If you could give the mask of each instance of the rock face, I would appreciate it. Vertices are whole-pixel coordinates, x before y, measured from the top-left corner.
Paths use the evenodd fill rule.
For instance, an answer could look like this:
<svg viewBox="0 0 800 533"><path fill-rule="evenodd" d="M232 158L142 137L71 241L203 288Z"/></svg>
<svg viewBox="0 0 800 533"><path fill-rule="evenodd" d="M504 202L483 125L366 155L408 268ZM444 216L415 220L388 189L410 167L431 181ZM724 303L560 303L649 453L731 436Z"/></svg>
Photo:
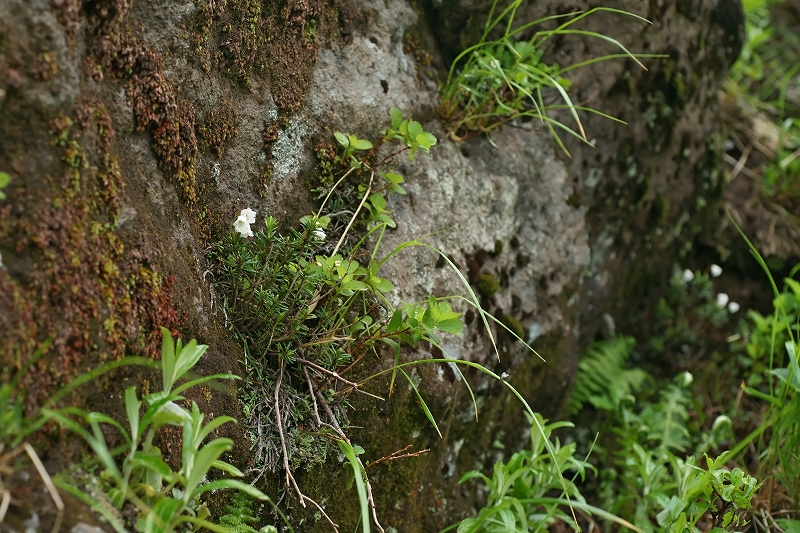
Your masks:
<svg viewBox="0 0 800 533"><path fill-rule="evenodd" d="M491 137L452 142L436 119L436 77L447 75L441 68L483 26L490 1L454 0L414 6L404 0L303 1L6 0L0 6L0 170L12 174L7 201L0 203L0 349L3 368L20 368L47 337L54 343L26 376L28 410L78 372L121 354L157 355L159 325L212 345L199 368L202 372L239 372L240 351L228 332L207 272L205 250L245 206L292 224L313 208L308 191L315 169L314 144L342 130L373 138L387 125L391 106L422 121L440 140L430 155L397 165L407 181L409 195L391 200L398 227L382 243L385 251L406 240L424 237L452 260L479 291L484 306L537 349L546 364L498 327L499 361L476 313L467 313L468 330L460 337L449 337L443 346L450 356L477 362L501 373L545 416L557 416L568 395L577 358L598 332L604 312L623 322L619 305L640 303L653 273L665 272L690 245L699 221L715 215L724 181L717 169L715 87L738 52L743 18L735 0L660 0L647 3L623 0L606 4L647 17L653 24L605 13L586 19L584 28L611 35L636 52L669 56L645 60L648 72L629 61L604 62L576 72L571 98L628 121L627 127L589 114L584 123L595 147L568 142L569 159L532 123L504 127ZM504 454L491 444L502 441L510 451L525 443L523 413L502 385L468 372L482 413L476 424L460 376L448 367L420 367L421 389L441 425L443 440L431 429L410 391L399 391L384 405L358 401L351 417L355 437L373 460L408 445L432 451L418 458L388 463L370 473L383 523L402 531L433 531L468 513L481 497L456 482L466 470L488 466ZM386 265L384 274L398 288L392 298L412 302L426 295L464 294L459 281L432 250L410 247ZM358 521L355 492L336 490L347 478L339 465L312 469L298 478L346 530ZM561 65L572 64L609 51L603 42L564 38L550 53ZM565 12L561 2L542 1L524 5L517 16L524 21ZM207 412L240 414L234 398L205 400ZM94 402L121 381L97 383L87 395ZM244 443L236 456L245 465L248 454ZM582 1L570 4L569 11L591 7ZM403 357L432 357L423 350ZM280 475L267 488L281 487Z"/></svg>

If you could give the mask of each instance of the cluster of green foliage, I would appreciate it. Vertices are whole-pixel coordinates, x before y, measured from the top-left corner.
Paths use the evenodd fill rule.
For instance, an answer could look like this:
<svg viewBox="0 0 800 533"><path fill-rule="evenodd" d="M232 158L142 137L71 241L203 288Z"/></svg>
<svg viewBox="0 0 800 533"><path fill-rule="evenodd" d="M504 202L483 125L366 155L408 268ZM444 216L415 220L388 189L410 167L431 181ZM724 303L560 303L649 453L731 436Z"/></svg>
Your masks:
<svg viewBox="0 0 800 533"><path fill-rule="evenodd" d="M598 409L612 411L620 407L622 401L640 390L647 376L646 372L639 368L627 368L626 364L635 344L635 339L629 337L619 336L610 341L594 343L587 353L578 363L578 378L570 398L568 412L573 415L578 413L586 402Z"/></svg>
<svg viewBox="0 0 800 533"><path fill-rule="evenodd" d="M374 143L351 134L335 133L340 146L334 161L338 179L328 192L328 198L336 186L356 171L370 173L370 182L359 186L361 203L332 253L325 253L329 238L338 236L330 228L330 218L319 214L302 217L299 230L292 228L281 235L274 217L266 216L264 227L250 239L233 232L218 243L210 255L215 267L215 280L233 330L242 341L246 352L245 409L253 421L247 426L257 428L257 419L266 420L272 407L263 403L263 383L275 383L275 371L284 363L305 382L302 375L308 370L320 383L333 376L344 376L351 366L376 350L376 343L388 344L399 351L400 344L414 345L423 340L438 342L437 332L459 333L461 329L460 313L453 312L448 302L432 297L420 303L406 304L395 311L385 296L393 287L390 281L378 275L379 269L398 249L379 260L379 247L386 229L395 225L386 206L386 195L392 192L404 194L402 176L384 168L395 156L407 151L410 159L419 151L428 152L437 139L414 120L404 119L398 109L391 111L391 126L385 129L380 140ZM296 391L295 416L300 420L312 420L313 390ZM342 253L345 234L356 220L364 223L365 234ZM385 143L400 147L380 162L374 163L375 150ZM347 390L328 389L328 401L341 404ZM371 251L362 248L370 235L375 240ZM379 184L374 180L376 172L383 182Z"/></svg>
<svg viewBox="0 0 800 533"><path fill-rule="evenodd" d="M100 477L105 485L105 491L113 506L120 510L127 502L139 509L134 529L147 533L167 533L184 530L189 524L220 533L228 532L229 528L211 522L209 510L199 501L202 495L210 491L231 488L263 500L270 500L267 496L250 485L229 477L208 481L207 476L215 469L237 478L244 474L230 463L220 460L220 456L233 447L233 440L222 437L203 443L213 431L235 420L227 416L219 416L204 425L204 415L193 400L190 408L183 405L185 398L180 394L193 387L217 379L239 379L236 375L218 374L196 378L178 385L197 363L208 347L193 340L184 346L179 338L176 345L169 331L162 328L163 337L161 367L163 379L162 389L139 398L135 386L127 388L124 395L127 427L105 414L72 407L55 410L44 409L43 414L79 435L90 445L96 459L104 469ZM175 471L162 459L162 451L153 443L156 432L167 425L178 427L182 432L181 467ZM101 424L107 424L117 430L125 444L116 449L110 449ZM105 514L117 531L126 532L124 525L113 514ZM62 481L62 486L86 500L92 498L75 487L66 487ZM121 454L121 467L118 459Z"/></svg>
<svg viewBox="0 0 800 533"><path fill-rule="evenodd" d="M596 110L574 104L567 93L572 83L566 75L571 71L590 64L614 58L629 58L641 65L637 57L615 39L592 31L575 29L573 25L591 14L603 11L633 17L648 22L637 15L616 9L600 7L583 12L547 17L514 27L514 18L523 0L515 0L498 14L495 0L480 40L459 54L453 62L446 82L442 88L440 115L448 122L451 136L455 138L473 132L487 133L510 121L517 119L537 119L546 127L563 151L568 153L556 129L560 129L589 143L577 111L595 113L618 122L623 122ZM613 44L621 53L597 57L572 65L563 67L555 63L549 65L544 59L546 45L553 37L575 35L595 38ZM552 116L558 110L567 110L576 125L578 132ZM549 21L556 21L560 23L555 29L537 31L529 38L524 37L535 27ZM552 105L549 91L554 93L562 103ZM495 33L504 28L504 32L495 38Z"/></svg>
<svg viewBox="0 0 800 533"><path fill-rule="evenodd" d="M800 118L800 101L789 95L798 91L797 75L800 70L800 38L794 30L773 17L770 10L771 5L783 3L779 1L751 0L744 2L746 15L746 37L739 59L732 67L726 89L728 93L747 114L768 120L771 128L778 132L777 150L760 169L765 196L780 202L800 196Z"/></svg>
<svg viewBox="0 0 800 533"><path fill-rule="evenodd" d="M541 437L532 433L531 449L515 453L508 462L496 464L491 478L478 472L469 472L462 480L481 478L489 490L488 504L475 517L464 520L458 526L459 533L482 531L503 532L542 531L555 520L560 520L580 531L579 522L566 509L577 509L588 515L632 530L646 532L693 533L701 519L709 518L714 532L737 531L748 522L745 516L760 485L754 477L737 468L730 470L723 468L733 455L728 451L714 459L703 455L730 434L730 421L722 416L709 434L696 435L689 431L689 412L693 407L689 389L692 379L689 373L680 374L673 383L663 388L654 401L637 402L631 392L639 390L648 376L640 369L630 368L625 364L634 346L631 338L620 337L593 347L588 364L580 366L576 388L582 397L572 405L579 410L586 403L608 415L604 429L613 437L604 441L605 447L592 445L592 452L600 465L600 505L590 505L573 483L558 497L553 497L553 490L562 488L552 482L555 471L563 476L573 472L572 481L584 478L587 470L597 472L587 459L575 459L576 443L563 445L556 439L552 446L559 461L554 463L542 453ZM564 422L546 426L548 438L552 429L573 425ZM598 363L607 355L608 366L603 368ZM703 460L707 468L699 468Z"/></svg>
<svg viewBox="0 0 800 533"><path fill-rule="evenodd" d="M495 463L491 478L478 471L467 472L458 483L463 483L473 479L481 479L488 490L487 505L481 509L476 517L465 519L459 523L444 530L447 531L457 527L457 533L501 533L537 531L545 530L557 520L573 524L573 517L568 514L568 510L579 509L587 513L627 526L627 522L603 510L588 504L581 494L575 481L577 477L584 478L586 471L595 469L589 462L575 457L576 447L575 443L563 445L558 439L551 440L552 432L560 428L573 427L572 423L560 422L550 424L537 413L534 418L543 431L531 431L530 448L514 453L508 462Z"/></svg>
<svg viewBox="0 0 800 533"><path fill-rule="evenodd" d="M776 479L788 493L794 509L800 509L800 434L797 430L800 419L800 335L800 284L793 278L800 270L800 265L796 266L784 281L785 287L780 291L763 258L748 240L751 250L769 278L774 295L772 315L765 317L754 311L749 312L751 322L746 350L749 356L755 360L765 361L764 378L759 385L744 386L744 391L750 395L765 402L766 410L758 427L737 445L737 450L742 451L753 443L758 451L758 473L765 479ZM800 520L794 520L794 527L800 527Z"/></svg>
<svg viewBox="0 0 800 533"><path fill-rule="evenodd" d="M226 514L219 518L220 525L224 526L230 533L277 533L277 529L273 526L269 525L256 530L252 525L257 524L260 520L254 513L253 507L255 500L252 496L244 492L237 492L230 502L226 507Z"/></svg>
<svg viewBox="0 0 800 533"><path fill-rule="evenodd" d="M256 453L256 469L294 468L309 464L309 457L299 457L309 445L316 460L324 460L328 442L335 441L351 466L362 509L362 525L368 532L371 520L367 511L369 482L359 456L364 450L350 442L335 419L320 425L320 401L328 405L337 418L346 419L347 397L372 378L359 363L372 356L380 357L379 345L389 346L396 354L390 382L390 394L397 375L404 377L418 398L424 414L438 432L436 421L400 360L401 347L427 342L439 346L441 333L461 333L461 313L454 311L447 299L430 296L422 301L392 306L385 294L393 289L391 282L379 276L379 270L393 255L410 246L428 246L418 241L407 241L379 259L380 245L388 228L396 226L387 207L387 194L404 194L402 176L386 168L398 155L407 152L410 159L420 151L427 153L437 140L416 121L403 118L399 110L391 109L391 124L376 143L347 133L335 132L339 148L324 169L328 174L322 185L324 200L318 213L301 218L300 227L280 233L276 219L266 216L264 226L249 238L233 232L221 240L211 252L217 290L222 296L229 324L245 348L247 374L241 395ZM358 196L352 196L348 205L332 203L338 211L347 206L352 217L346 227L334 227L324 210L329 200L349 178ZM362 233L356 243L346 244L347 234L356 224ZM286 386L281 379L285 370L299 386ZM289 409L289 419L276 420L275 413ZM298 431L300 423L315 430L313 435ZM358 384L349 380L351 375L367 379ZM466 286L478 311L477 296ZM377 160L382 145L389 154ZM329 241L338 237L332 249Z"/></svg>

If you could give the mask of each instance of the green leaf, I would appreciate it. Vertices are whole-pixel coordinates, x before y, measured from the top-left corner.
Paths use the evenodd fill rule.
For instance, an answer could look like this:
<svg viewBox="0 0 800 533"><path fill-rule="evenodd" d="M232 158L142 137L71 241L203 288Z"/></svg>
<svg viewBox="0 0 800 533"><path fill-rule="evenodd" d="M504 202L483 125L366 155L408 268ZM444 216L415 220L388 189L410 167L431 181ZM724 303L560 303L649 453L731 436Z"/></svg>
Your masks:
<svg viewBox="0 0 800 533"><path fill-rule="evenodd" d="M373 144L369 141L365 139L360 139L352 135L350 139L350 144L354 149L361 150L368 150L372 148Z"/></svg>
<svg viewBox="0 0 800 533"><path fill-rule="evenodd" d="M476 478L482 478L487 484L491 482L489 478L479 471L471 471L466 473L459 479L458 483L461 484L469 480Z"/></svg>
<svg viewBox="0 0 800 533"><path fill-rule="evenodd" d="M212 467L222 470L227 473L234 476L239 477L243 477L245 474L233 465L224 461L217 460L212 463Z"/></svg>
<svg viewBox="0 0 800 533"><path fill-rule="evenodd" d="M215 375L204 376L185 383L173 390L173 394L179 394L188 389L201 384L211 381L216 380L232 379L239 380L243 378L235 374L213 374Z"/></svg>
<svg viewBox="0 0 800 533"><path fill-rule="evenodd" d="M399 184L404 182L404 180L403 176L396 173L390 172L388 172L383 176L393 184Z"/></svg>
<svg viewBox="0 0 800 533"><path fill-rule="evenodd" d="M446 332L454 334L458 334L462 333L463 329L463 325L460 319L456 318L449 319L443 320L436 323L436 329Z"/></svg>
<svg viewBox="0 0 800 533"><path fill-rule="evenodd" d="M428 151L431 147L431 145L428 138L423 134L420 134L415 137L415 140L420 147L426 151Z"/></svg>
<svg viewBox="0 0 800 533"><path fill-rule="evenodd" d="M384 196L379 193L373 193L369 199L370 203L376 208L383 211L386 206L386 200Z"/></svg>
<svg viewBox="0 0 800 533"><path fill-rule="evenodd" d="M130 436L129 436L127 431L122 427L122 425L112 418L102 413L94 412L90 412L86 417L86 421L92 424L97 424L101 423L108 424L118 429L125 439L127 443L131 442Z"/></svg>
<svg viewBox="0 0 800 533"><path fill-rule="evenodd" d="M173 475L171 468L156 454L148 453L137 451L130 460L131 464L151 470L159 475L169 483L171 483ZM161 487L153 487L158 491Z"/></svg>
<svg viewBox="0 0 800 533"><path fill-rule="evenodd" d="M125 390L125 403L126 413L130 424L132 441L138 443L141 436L139 432L140 415L141 401L138 399L135 386L131 386Z"/></svg>
<svg viewBox="0 0 800 533"><path fill-rule="evenodd" d="M784 531L786 533L800 533L800 520L793 519L789 518L779 518L774 520Z"/></svg>
<svg viewBox="0 0 800 533"><path fill-rule="evenodd" d="M172 529L172 522L177 520L182 513L184 508L183 502L173 498L164 498L155 504L147 515L144 526L144 533L171 533Z"/></svg>
<svg viewBox="0 0 800 533"><path fill-rule="evenodd" d="M348 148L350 146L350 142L347 136L340 132L334 132L334 135L336 139L344 148Z"/></svg>
<svg viewBox="0 0 800 533"><path fill-rule="evenodd" d="M370 533L370 526L371 522L369 512L369 505L363 476L366 475L354 449L350 444L342 440L337 441L341 451L347 458L353 471L357 491L359 499L361 515L362 529L363 533Z"/></svg>
<svg viewBox="0 0 800 533"><path fill-rule="evenodd" d="M9 174L5 172L0 172L0 188L4 188L10 184L11 178Z"/></svg>
<svg viewBox="0 0 800 533"><path fill-rule="evenodd" d="M393 290L393 285L389 280L375 276L370 278L369 283L373 288L382 292L388 292Z"/></svg>
<svg viewBox="0 0 800 533"><path fill-rule="evenodd" d="M192 493L191 498L193 499L206 492L221 489L235 489L261 500L267 501L271 499L255 487L241 481L232 479L223 479L210 482L200 486Z"/></svg>
<svg viewBox="0 0 800 533"><path fill-rule="evenodd" d="M227 423L231 422L236 423L236 419L232 417L228 416L216 416L213 420L206 424L198 434L198 438L196 444L198 445L213 431L219 427Z"/></svg>
<svg viewBox="0 0 800 533"><path fill-rule="evenodd" d="M398 108L391 108L390 112L391 116L392 129L397 130L400 126L403 120L402 113Z"/></svg>
<svg viewBox="0 0 800 533"><path fill-rule="evenodd" d="M176 380L175 375L175 349L171 332L162 326L162 359L163 391L168 394L171 390Z"/></svg>
<svg viewBox="0 0 800 533"><path fill-rule="evenodd" d="M416 140L418 136L423 134L424 130L420 123L416 121L412 120L408 124L407 129L408 133L408 137L413 140Z"/></svg>
<svg viewBox="0 0 800 533"><path fill-rule="evenodd" d="M392 333L396 331L400 330L403 322L403 314L402 310L398 309L393 312L392 317L386 329L387 333Z"/></svg>
<svg viewBox="0 0 800 533"><path fill-rule="evenodd" d="M216 460L225 452L229 450L233 447L233 440L226 438L219 438L211 441L198 451L194 459L194 465L190 472L187 468L186 475L187 480L185 484L186 490L192 493L213 466Z"/></svg>
<svg viewBox="0 0 800 533"><path fill-rule="evenodd" d="M195 339L192 339L187 345L180 350L177 356L175 364L175 383L179 380L190 370L194 367L208 348L208 345L198 345Z"/></svg>

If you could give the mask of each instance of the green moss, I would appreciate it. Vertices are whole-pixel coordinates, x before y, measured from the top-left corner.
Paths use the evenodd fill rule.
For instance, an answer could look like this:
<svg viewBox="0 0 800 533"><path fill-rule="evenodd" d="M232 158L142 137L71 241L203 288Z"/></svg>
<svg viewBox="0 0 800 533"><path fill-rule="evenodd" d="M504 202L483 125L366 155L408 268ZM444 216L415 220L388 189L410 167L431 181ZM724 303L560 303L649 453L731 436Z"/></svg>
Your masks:
<svg viewBox="0 0 800 533"><path fill-rule="evenodd" d="M495 240L493 252L494 256L498 256L502 253L503 249L503 243L502 241L498 239L499 240Z"/></svg>
<svg viewBox="0 0 800 533"><path fill-rule="evenodd" d="M515 334L520 338L525 339L525 330L520 321L515 317L506 313L503 317L503 323Z"/></svg>
<svg viewBox="0 0 800 533"><path fill-rule="evenodd" d="M494 275L484 272L479 275L476 287L479 293L486 298L491 298L500 288L499 280Z"/></svg>

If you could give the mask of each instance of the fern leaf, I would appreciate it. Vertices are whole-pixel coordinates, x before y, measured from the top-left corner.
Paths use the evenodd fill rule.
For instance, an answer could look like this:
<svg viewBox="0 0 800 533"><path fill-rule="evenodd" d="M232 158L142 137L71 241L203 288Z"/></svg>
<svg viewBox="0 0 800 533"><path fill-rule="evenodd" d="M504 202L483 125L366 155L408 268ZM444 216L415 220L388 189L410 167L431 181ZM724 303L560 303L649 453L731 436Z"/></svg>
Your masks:
<svg viewBox="0 0 800 533"><path fill-rule="evenodd" d="M579 363L575 386L569 403L568 410L570 414L576 414L588 402L599 410L616 411L625 396L639 391L647 376L645 372L638 368L626 368L626 364L635 346L635 340L630 337L619 336L609 341L600 341L593 344L586 355Z"/></svg>

